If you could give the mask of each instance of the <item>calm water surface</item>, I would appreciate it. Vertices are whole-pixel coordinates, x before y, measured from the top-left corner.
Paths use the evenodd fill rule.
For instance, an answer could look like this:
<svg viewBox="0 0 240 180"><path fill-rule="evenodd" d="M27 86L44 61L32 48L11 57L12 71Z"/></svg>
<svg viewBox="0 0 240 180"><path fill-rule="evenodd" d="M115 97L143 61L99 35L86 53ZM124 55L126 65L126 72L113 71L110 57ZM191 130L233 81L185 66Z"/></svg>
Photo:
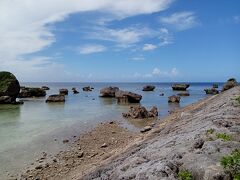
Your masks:
<svg viewBox="0 0 240 180"><path fill-rule="evenodd" d="M62 139L66 139L74 140L73 136L87 131L94 127L101 122L116 120L120 122L122 126L126 127L132 131L136 131L146 125L147 121L127 120L122 118L121 113L128 111L129 105L118 105L115 99L107 98L99 98L99 90L104 87L109 86L116 86L124 90L129 90L140 94L143 96L141 104L147 108L151 108L154 104L158 107L160 119L168 114L168 111L177 107L182 107L206 97L203 89L212 86L212 83L192 83L189 89L190 97L182 97L181 102L179 106L169 105L167 101L168 96L179 93L171 90L171 83L151 83L149 84L157 86L154 92L145 92L141 91L143 86L149 83L22 83L21 86L40 87L44 85L51 87L49 91L47 91L47 95L56 94L60 88L68 88L69 92L65 103L49 104L45 103L45 98L31 99L24 99L24 105L0 105L0 179L5 179L8 172L16 174L40 157L43 151L54 154L62 150L67 146L62 143ZM88 85L94 87L93 92L83 92L81 88ZM71 91L71 87L76 87L81 93L74 95ZM159 96L160 93L164 93L164 96ZM223 84L219 83L220 87Z"/></svg>

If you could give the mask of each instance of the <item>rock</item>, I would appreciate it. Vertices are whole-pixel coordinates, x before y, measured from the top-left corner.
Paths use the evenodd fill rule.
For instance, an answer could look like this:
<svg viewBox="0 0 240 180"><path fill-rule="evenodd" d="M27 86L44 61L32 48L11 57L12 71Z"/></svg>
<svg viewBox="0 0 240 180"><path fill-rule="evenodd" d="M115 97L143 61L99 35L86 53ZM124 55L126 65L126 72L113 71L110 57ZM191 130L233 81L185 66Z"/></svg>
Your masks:
<svg viewBox="0 0 240 180"><path fill-rule="evenodd" d="M64 143L68 143L70 141L68 139L64 139L63 142Z"/></svg>
<svg viewBox="0 0 240 180"><path fill-rule="evenodd" d="M180 91L186 91L187 89L190 85L188 84L173 84L172 87L173 90Z"/></svg>
<svg viewBox="0 0 240 180"><path fill-rule="evenodd" d="M49 90L50 90L50 88L46 86L42 86L41 89L46 90L44 91Z"/></svg>
<svg viewBox="0 0 240 180"><path fill-rule="evenodd" d="M232 78L228 80L223 86L222 91L225 91L234 87L238 85L237 81L235 80L237 79Z"/></svg>
<svg viewBox="0 0 240 180"><path fill-rule="evenodd" d="M93 88L89 87L91 86L87 86L82 88L84 92L85 91L92 91Z"/></svg>
<svg viewBox="0 0 240 180"><path fill-rule="evenodd" d="M179 96L190 96L189 92L182 92L180 93L176 94Z"/></svg>
<svg viewBox="0 0 240 180"><path fill-rule="evenodd" d="M164 93L160 93L159 97L160 96L164 96Z"/></svg>
<svg viewBox="0 0 240 180"><path fill-rule="evenodd" d="M201 149L203 147L204 141L202 138L200 138L196 140L193 144L193 148L197 149Z"/></svg>
<svg viewBox="0 0 240 180"><path fill-rule="evenodd" d="M116 90L117 91L119 91L119 88L117 87L113 87L109 86L111 87L107 87L100 90L100 96L103 97L115 97Z"/></svg>
<svg viewBox="0 0 240 180"><path fill-rule="evenodd" d="M46 92L45 90L41 88L26 87L22 89L21 90L19 96L19 98L25 98L40 97L44 97L46 96Z"/></svg>
<svg viewBox="0 0 240 180"><path fill-rule="evenodd" d="M152 130L151 129L153 128L150 126L145 126L144 128L139 131L142 133Z"/></svg>
<svg viewBox="0 0 240 180"><path fill-rule="evenodd" d="M101 145L101 148L106 148L107 146L107 144L105 143Z"/></svg>
<svg viewBox="0 0 240 180"><path fill-rule="evenodd" d="M68 89L60 89L59 92L60 95L68 95Z"/></svg>
<svg viewBox="0 0 240 180"><path fill-rule="evenodd" d="M212 87L217 89L218 88L218 84L214 83L212 86Z"/></svg>
<svg viewBox="0 0 240 180"><path fill-rule="evenodd" d="M119 104L120 103L139 103L141 101L142 97L141 95L127 91L126 91L119 90L115 92L115 96L117 99Z"/></svg>
<svg viewBox="0 0 240 180"><path fill-rule="evenodd" d="M216 88L212 88L210 89L204 89L204 90L206 94L210 94L214 95L219 93L219 92Z"/></svg>
<svg viewBox="0 0 240 180"><path fill-rule="evenodd" d="M72 90L74 94L78 94L79 93L76 89L75 87L73 88L72 89Z"/></svg>
<svg viewBox="0 0 240 180"><path fill-rule="evenodd" d="M144 86L142 91L154 91L155 87L156 86L148 85L146 86Z"/></svg>
<svg viewBox="0 0 240 180"><path fill-rule="evenodd" d="M41 165L39 165L34 168L37 170L39 170L43 168L43 166Z"/></svg>
<svg viewBox="0 0 240 180"><path fill-rule="evenodd" d="M77 155L78 158L82 158L84 154L83 150L82 152L81 150Z"/></svg>
<svg viewBox="0 0 240 180"><path fill-rule="evenodd" d="M179 103L181 98L180 97L180 96L173 95L173 96L168 97L168 102L171 103Z"/></svg>
<svg viewBox="0 0 240 180"><path fill-rule="evenodd" d="M122 113L123 117L128 118L141 119L148 118L157 117L158 113L157 108L155 106L150 110L152 111L147 111L145 107L141 106L133 106L135 107L130 107L130 109L128 113L123 113L123 115Z"/></svg>
<svg viewBox="0 0 240 180"><path fill-rule="evenodd" d="M46 103L53 102L65 102L65 96L64 95L60 95L56 94L58 95L51 95L47 98Z"/></svg>
<svg viewBox="0 0 240 180"><path fill-rule="evenodd" d="M1 72L0 73L0 104L9 104L16 103L16 99L18 95L20 90L20 86L18 81L14 75L12 73L3 71Z"/></svg>

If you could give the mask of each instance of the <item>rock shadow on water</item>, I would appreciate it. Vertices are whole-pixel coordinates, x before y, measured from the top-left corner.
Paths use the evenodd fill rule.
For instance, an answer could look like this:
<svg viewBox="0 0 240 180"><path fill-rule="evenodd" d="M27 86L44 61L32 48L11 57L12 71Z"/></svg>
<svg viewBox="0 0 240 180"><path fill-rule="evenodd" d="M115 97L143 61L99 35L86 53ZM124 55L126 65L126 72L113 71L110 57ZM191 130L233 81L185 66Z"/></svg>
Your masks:
<svg viewBox="0 0 240 180"><path fill-rule="evenodd" d="M111 98L110 97L106 98L99 98L100 104L105 106L108 105L112 105L117 104L117 102L115 98Z"/></svg>
<svg viewBox="0 0 240 180"><path fill-rule="evenodd" d="M0 107L0 123L4 121L9 122L9 120L12 122L14 122L18 120L20 116L21 112L21 105L15 105L1 104Z"/></svg>

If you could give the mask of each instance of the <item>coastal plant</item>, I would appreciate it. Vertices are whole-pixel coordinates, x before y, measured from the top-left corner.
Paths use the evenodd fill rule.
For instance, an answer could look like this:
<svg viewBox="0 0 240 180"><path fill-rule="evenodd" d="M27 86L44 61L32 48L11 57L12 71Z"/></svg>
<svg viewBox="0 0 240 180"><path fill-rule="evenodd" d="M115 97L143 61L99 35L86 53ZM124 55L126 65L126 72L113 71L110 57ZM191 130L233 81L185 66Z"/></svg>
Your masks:
<svg viewBox="0 0 240 180"><path fill-rule="evenodd" d="M225 133L219 133L216 135L218 139L222 139L224 141L231 141L232 140L232 136Z"/></svg>
<svg viewBox="0 0 240 180"><path fill-rule="evenodd" d="M215 132L215 129L211 128L212 129L208 129L206 133L207 135L212 134Z"/></svg>
<svg viewBox="0 0 240 180"><path fill-rule="evenodd" d="M182 170L180 171L179 171L178 175L178 179L181 180L192 180L193 178L191 173L187 170Z"/></svg>
<svg viewBox="0 0 240 180"><path fill-rule="evenodd" d="M240 104L240 96L238 96L235 100Z"/></svg>
<svg viewBox="0 0 240 180"><path fill-rule="evenodd" d="M240 180L240 149L238 149L234 151L229 155L223 157L220 162L223 167L227 173L228 173L232 176L234 180Z"/></svg>

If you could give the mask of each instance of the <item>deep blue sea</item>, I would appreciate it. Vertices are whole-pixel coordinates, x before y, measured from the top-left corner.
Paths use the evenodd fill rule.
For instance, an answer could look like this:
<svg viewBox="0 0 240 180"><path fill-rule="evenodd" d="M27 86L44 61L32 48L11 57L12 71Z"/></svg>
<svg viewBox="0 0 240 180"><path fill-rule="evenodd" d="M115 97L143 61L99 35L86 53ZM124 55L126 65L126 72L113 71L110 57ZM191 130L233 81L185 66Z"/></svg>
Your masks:
<svg viewBox="0 0 240 180"><path fill-rule="evenodd" d="M206 97L204 89L211 87L213 83L190 83L189 93L190 97L182 97L180 105L169 105L167 101L168 96L179 93L176 91L172 91L171 87L172 83L21 83L21 86L37 87L46 86L50 87L46 97L51 94L57 94L60 88L69 88L69 94L66 98L66 103L46 104L44 98L25 99L23 105L0 105L0 179L5 176L8 172L13 173L17 173L32 162L41 156L42 151L54 154L67 147L62 142L63 139L67 139L74 140L73 136L78 136L82 133L87 131L94 127L99 123L114 120L119 121L121 125L133 131L137 131L145 125L150 123L149 121L129 120L122 118L122 113L128 111L130 105L118 105L115 99L99 97L99 92L101 88L109 86L116 86L123 90L127 90L141 94L143 96L141 104L149 109L154 105L158 107L160 117L156 120L151 120L151 122L160 121L164 116L168 115L168 111L179 107L183 107ZM143 85L155 85L156 89L152 92L142 92ZM81 88L88 85L95 88L92 92L83 92ZM76 87L80 93L74 95L71 91L72 87ZM218 83L220 89L223 83ZM159 96L160 93L164 93L164 96Z"/></svg>

